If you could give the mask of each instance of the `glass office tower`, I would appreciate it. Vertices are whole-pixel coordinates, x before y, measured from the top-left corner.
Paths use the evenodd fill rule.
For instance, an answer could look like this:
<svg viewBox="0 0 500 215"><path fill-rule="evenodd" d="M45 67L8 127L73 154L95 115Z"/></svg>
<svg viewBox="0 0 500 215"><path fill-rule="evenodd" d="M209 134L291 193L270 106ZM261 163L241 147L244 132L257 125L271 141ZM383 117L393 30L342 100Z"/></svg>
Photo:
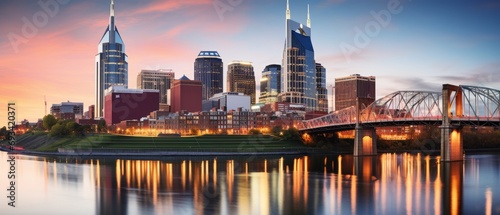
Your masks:
<svg viewBox="0 0 500 215"><path fill-rule="evenodd" d="M217 51L201 51L196 59L194 63L194 80L201 81L202 83L202 100L207 100L215 94L223 92L223 63L221 57Z"/></svg>
<svg viewBox="0 0 500 215"><path fill-rule="evenodd" d="M227 78L227 92L237 92L242 93L251 97L251 104L255 104L256 100L256 86L254 70L253 66L251 62L238 61L234 61L228 65Z"/></svg>
<svg viewBox="0 0 500 215"><path fill-rule="evenodd" d="M273 64L270 65L267 65L263 71L262 72L262 77L260 83L260 92L259 103L271 104L278 101L277 95L281 92L281 65Z"/></svg>
<svg viewBox="0 0 500 215"><path fill-rule="evenodd" d="M316 63L316 84L317 94L316 92L317 98L318 108L315 110L323 112L328 112L328 101L327 97L328 93L326 86L326 68L321 65L320 63Z"/></svg>
<svg viewBox="0 0 500 215"><path fill-rule="evenodd" d="M96 102L95 117L98 118L104 117L104 98L105 90L114 85L118 85L128 87L128 58L125 52L125 45L115 25L114 6L114 1L111 0L109 24L98 45L98 53L95 57L95 78L96 86L95 84Z"/></svg>
<svg viewBox="0 0 500 215"><path fill-rule="evenodd" d="M314 50L311 39L311 30L309 14L309 7L308 10L307 26L292 20L291 21L290 15L289 4L287 0L286 25L286 34L285 45L283 53L282 72L282 92L279 97L281 101L300 104L304 104L306 108L306 111L312 111L317 109L316 70L314 55Z"/></svg>

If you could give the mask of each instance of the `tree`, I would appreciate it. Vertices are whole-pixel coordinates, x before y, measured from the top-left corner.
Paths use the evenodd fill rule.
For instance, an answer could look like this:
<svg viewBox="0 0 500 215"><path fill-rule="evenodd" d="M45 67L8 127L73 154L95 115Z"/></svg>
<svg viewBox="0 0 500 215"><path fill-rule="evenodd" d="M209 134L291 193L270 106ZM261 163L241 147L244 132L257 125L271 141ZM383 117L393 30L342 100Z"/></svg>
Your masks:
<svg viewBox="0 0 500 215"><path fill-rule="evenodd" d="M252 135L256 135L260 134L260 131L257 129L252 129L248 131L248 134Z"/></svg>
<svg viewBox="0 0 500 215"><path fill-rule="evenodd" d="M3 126L0 130L0 136L1 138L5 138L7 135L7 130L6 126Z"/></svg>
<svg viewBox="0 0 500 215"><path fill-rule="evenodd" d="M78 134L82 134L84 131L83 126L73 121L68 121L65 126L68 133L76 135Z"/></svg>
<svg viewBox="0 0 500 215"><path fill-rule="evenodd" d="M301 139L301 136L297 129L292 127L287 130L285 130L283 135L286 141L287 140L297 141Z"/></svg>
<svg viewBox="0 0 500 215"><path fill-rule="evenodd" d="M25 119L23 125L24 123L24 125L27 130L30 129L30 125L29 121Z"/></svg>
<svg viewBox="0 0 500 215"><path fill-rule="evenodd" d="M92 126L90 125L85 125L81 126L81 128L82 132L87 133L93 132L92 131Z"/></svg>
<svg viewBox="0 0 500 215"><path fill-rule="evenodd" d="M104 119L100 119L97 125L97 128L99 132L103 132L107 131L107 125L105 120Z"/></svg>
<svg viewBox="0 0 500 215"><path fill-rule="evenodd" d="M271 133L275 136L281 136L283 131L283 130L282 126L275 126L271 129Z"/></svg>
<svg viewBox="0 0 500 215"><path fill-rule="evenodd" d="M193 135L198 135L199 133L199 129L195 128L191 128L190 130L190 134Z"/></svg>
<svg viewBox="0 0 500 215"><path fill-rule="evenodd" d="M50 115L46 115L43 119L43 127L47 130L51 130L51 129L57 122L56 118L53 115L49 114Z"/></svg>
<svg viewBox="0 0 500 215"><path fill-rule="evenodd" d="M68 132L65 125L61 123L58 123L53 126L52 127L50 131L50 135L53 136L63 136L67 134Z"/></svg>

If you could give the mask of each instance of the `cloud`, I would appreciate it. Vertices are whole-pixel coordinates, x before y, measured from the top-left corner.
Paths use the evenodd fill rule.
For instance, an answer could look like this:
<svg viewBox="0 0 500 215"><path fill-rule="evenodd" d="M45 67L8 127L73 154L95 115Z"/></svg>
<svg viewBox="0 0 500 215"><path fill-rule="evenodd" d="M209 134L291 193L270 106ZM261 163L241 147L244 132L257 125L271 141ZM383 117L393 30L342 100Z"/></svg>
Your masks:
<svg viewBox="0 0 500 215"><path fill-rule="evenodd" d="M450 84L459 85L471 85L492 87L500 90L500 62L494 62L496 63L491 63L480 66L470 71L465 73L463 76L453 75L436 76L435 79L440 80L445 80L450 82Z"/></svg>
<svg viewBox="0 0 500 215"><path fill-rule="evenodd" d="M481 9L492 10L497 11L495 10L500 10L500 2L496 1L489 1L482 3L480 6Z"/></svg>
<svg viewBox="0 0 500 215"><path fill-rule="evenodd" d="M212 1L210 0L185 0L181 1L173 0L156 0L144 7L131 12L130 14L133 15L141 14L154 13L160 13L167 12L179 9L185 7L193 6L208 5L212 3Z"/></svg>
<svg viewBox="0 0 500 215"><path fill-rule="evenodd" d="M377 86L383 86L386 93L387 94L398 91L438 91L441 87L442 83L431 82L419 77L392 76L377 76Z"/></svg>

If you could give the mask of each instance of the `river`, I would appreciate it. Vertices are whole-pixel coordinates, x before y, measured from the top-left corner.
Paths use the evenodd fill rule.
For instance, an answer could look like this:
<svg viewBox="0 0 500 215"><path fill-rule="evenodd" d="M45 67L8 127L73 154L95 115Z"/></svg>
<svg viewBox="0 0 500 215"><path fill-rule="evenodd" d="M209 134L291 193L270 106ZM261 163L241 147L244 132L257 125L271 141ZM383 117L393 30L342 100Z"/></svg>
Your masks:
<svg viewBox="0 0 500 215"><path fill-rule="evenodd" d="M500 214L500 154L491 153L466 155L464 162L439 163L439 157L420 154L399 154L387 153L374 157L354 157L350 155L267 156L207 157L179 157L142 159L41 157L15 155L15 208L8 205L10 192L9 165L9 154L0 151L0 183L1 193L0 208L1 214L197 214L425 214Z"/></svg>

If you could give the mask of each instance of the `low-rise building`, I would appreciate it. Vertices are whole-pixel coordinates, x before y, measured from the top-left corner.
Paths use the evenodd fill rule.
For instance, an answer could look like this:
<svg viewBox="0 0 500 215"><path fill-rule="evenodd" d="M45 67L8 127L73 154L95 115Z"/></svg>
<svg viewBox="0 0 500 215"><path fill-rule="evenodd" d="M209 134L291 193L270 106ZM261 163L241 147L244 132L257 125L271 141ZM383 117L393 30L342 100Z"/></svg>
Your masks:
<svg viewBox="0 0 500 215"><path fill-rule="evenodd" d="M104 108L104 117L108 125L116 124L126 120L137 120L150 114L150 113L159 109L159 102L160 96L158 90L146 89L127 89L122 86L111 86L106 92Z"/></svg>
<svg viewBox="0 0 500 215"><path fill-rule="evenodd" d="M242 93L232 92L223 92L225 93L220 93L216 94L213 96L206 102L205 103L203 111L209 111L213 108L217 108L215 109L219 110L227 111L232 110L238 110L238 108L240 108L244 111L250 111L251 109L251 97ZM206 103L210 103L212 105L210 106L206 105Z"/></svg>

